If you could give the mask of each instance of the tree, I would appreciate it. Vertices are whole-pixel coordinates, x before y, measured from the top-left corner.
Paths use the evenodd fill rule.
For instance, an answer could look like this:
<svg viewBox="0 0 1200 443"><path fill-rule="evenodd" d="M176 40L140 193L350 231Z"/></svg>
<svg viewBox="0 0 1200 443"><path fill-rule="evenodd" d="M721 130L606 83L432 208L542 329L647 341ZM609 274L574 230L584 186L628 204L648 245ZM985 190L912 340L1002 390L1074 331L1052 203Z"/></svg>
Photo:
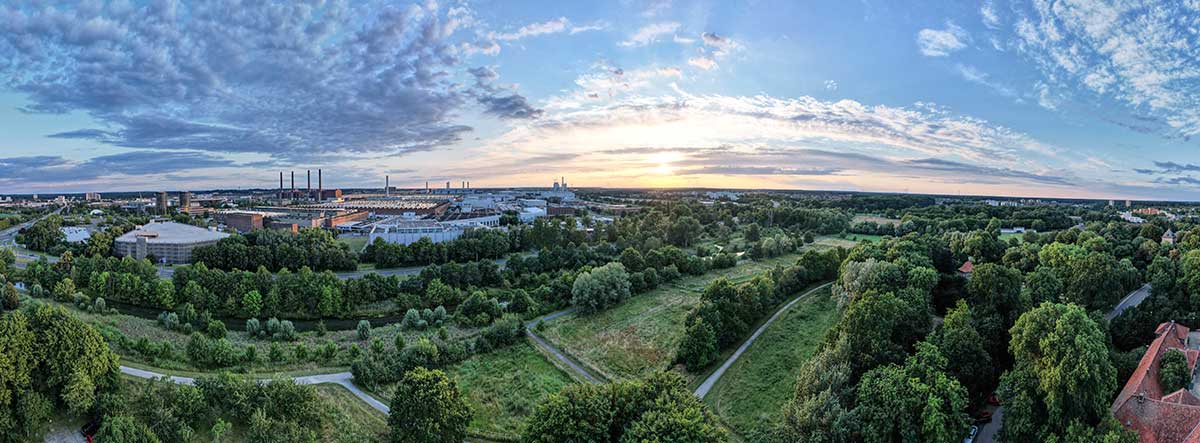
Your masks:
<svg viewBox="0 0 1200 443"><path fill-rule="evenodd" d="M991 358L984 346L984 341L975 328L970 308L964 301L960 300L955 308L948 312L942 324L930 337L930 342L935 345L952 365L948 366L946 371L954 377L973 394L980 396L986 393L992 385L994 373Z"/></svg>
<svg viewBox="0 0 1200 443"><path fill-rule="evenodd" d="M0 305L2 305L3 310L14 310L18 308L20 304L19 294L15 286L11 281L4 284L2 301L0 299Z"/></svg>
<svg viewBox="0 0 1200 443"><path fill-rule="evenodd" d="M713 414L709 412L701 400L693 395L680 375L672 372L660 372L641 380L616 382L604 385L584 384L567 386L562 391L548 395L535 409L527 420L523 440L530 443L575 442L668 442L693 443L726 441L728 437Z"/></svg>
<svg viewBox="0 0 1200 443"><path fill-rule="evenodd" d="M717 337L711 326L705 323L703 317L697 316L688 325L685 334L677 352L676 361L684 364L689 371L696 372L711 364L720 354L717 345Z"/></svg>
<svg viewBox="0 0 1200 443"><path fill-rule="evenodd" d="M761 240L761 230L760 226L756 223L751 223L745 227L744 232L744 237L746 241L751 242L757 242Z"/></svg>
<svg viewBox="0 0 1200 443"><path fill-rule="evenodd" d="M700 222L693 217L689 216L684 216L676 219L670 226L667 231L667 241L677 246L686 247L693 245L698 238L702 230Z"/></svg>
<svg viewBox="0 0 1200 443"><path fill-rule="evenodd" d="M864 375L857 388L857 414L862 423L864 436L867 442L914 442L959 443L971 422L965 411L968 403L966 389L946 373L947 361L935 345L923 342L917 345L916 353L908 358L904 366L889 365L871 370Z"/></svg>
<svg viewBox="0 0 1200 443"><path fill-rule="evenodd" d="M572 288L572 304L578 307L582 314L594 313L614 305L628 298L631 292L628 273L620 262L612 262L588 272L584 272L576 278Z"/></svg>
<svg viewBox="0 0 1200 443"><path fill-rule="evenodd" d="M1109 415L1109 401L1116 390L1116 371L1109 356L1107 338L1098 324L1078 305L1044 303L1019 317L1011 331L1010 351L1015 360L1015 367L1002 377L998 394L1007 405L1001 435L1003 441L1043 441L1049 434L1064 435L1071 423L1078 422L1093 426Z"/></svg>
<svg viewBox="0 0 1200 443"><path fill-rule="evenodd" d="M467 426L471 420L471 413L455 384L441 370L428 370L422 367L417 367L407 372L398 385L392 401L389 422L391 428L390 441L394 443L461 443L466 436Z"/></svg>
<svg viewBox="0 0 1200 443"><path fill-rule="evenodd" d="M1163 394L1173 393L1181 389L1187 388L1191 381L1191 375L1188 365L1186 356L1181 351L1174 349L1170 349L1165 352L1161 358L1160 363L1160 369L1158 375Z"/></svg>
<svg viewBox="0 0 1200 443"><path fill-rule="evenodd" d="M103 420L103 424L96 435L95 438L96 443L157 443L161 440L144 424L132 417L123 415L121 416L108 416Z"/></svg>
<svg viewBox="0 0 1200 443"><path fill-rule="evenodd" d="M627 270L629 272L638 272L643 270L645 266L645 262L641 253L637 250L631 247L623 250L620 256L620 261Z"/></svg>

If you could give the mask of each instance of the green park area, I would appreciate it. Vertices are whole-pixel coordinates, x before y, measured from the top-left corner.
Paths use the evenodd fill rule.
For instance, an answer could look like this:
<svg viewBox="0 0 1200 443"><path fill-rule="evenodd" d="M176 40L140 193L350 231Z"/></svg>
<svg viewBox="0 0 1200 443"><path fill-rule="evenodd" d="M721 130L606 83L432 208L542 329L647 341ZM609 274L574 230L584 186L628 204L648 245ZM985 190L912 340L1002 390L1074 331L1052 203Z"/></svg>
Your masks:
<svg viewBox="0 0 1200 443"><path fill-rule="evenodd" d="M739 358L727 371L704 399L727 427L743 435L759 425L779 421L784 404L792 398L797 374L803 362L810 358L828 330L838 319L836 302L831 295L831 290L827 287L814 292L780 315Z"/></svg>

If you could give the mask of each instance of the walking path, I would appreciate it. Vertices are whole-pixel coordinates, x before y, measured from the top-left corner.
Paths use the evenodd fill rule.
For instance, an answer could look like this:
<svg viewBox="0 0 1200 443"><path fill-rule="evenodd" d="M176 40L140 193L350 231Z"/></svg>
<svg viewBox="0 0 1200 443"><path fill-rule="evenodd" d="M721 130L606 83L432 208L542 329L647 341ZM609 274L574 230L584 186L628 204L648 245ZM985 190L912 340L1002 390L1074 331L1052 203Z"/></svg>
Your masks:
<svg viewBox="0 0 1200 443"><path fill-rule="evenodd" d="M783 313L790 309L794 304L803 299L814 292L829 286L833 282L829 282L811 289L798 296L779 309L762 325L715 371L696 389L695 395L700 398L704 398L710 391L715 384L724 374L728 369L761 334L770 325Z"/></svg>
<svg viewBox="0 0 1200 443"><path fill-rule="evenodd" d="M534 328L538 322L551 320L573 312L576 309L572 307L549 314L538 319L533 320L527 323L525 328L526 334L536 345L552 355L558 360L587 381L594 383L602 383L600 379L589 372L562 353L559 349L555 347L534 332Z"/></svg>
<svg viewBox="0 0 1200 443"><path fill-rule="evenodd" d="M339 373L292 377L286 377L297 384L306 385L329 383L336 384L345 388L361 400L367 403L372 407L386 415L390 412L389 406L369 395L352 383L353 375L349 372L339 372ZM194 385L195 379L190 377L170 376L150 371L123 366L119 366L120 372L134 377L146 379L165 379L173 383L187 385ZM268 382L272 379L260 379L259 381Z"/></svg>

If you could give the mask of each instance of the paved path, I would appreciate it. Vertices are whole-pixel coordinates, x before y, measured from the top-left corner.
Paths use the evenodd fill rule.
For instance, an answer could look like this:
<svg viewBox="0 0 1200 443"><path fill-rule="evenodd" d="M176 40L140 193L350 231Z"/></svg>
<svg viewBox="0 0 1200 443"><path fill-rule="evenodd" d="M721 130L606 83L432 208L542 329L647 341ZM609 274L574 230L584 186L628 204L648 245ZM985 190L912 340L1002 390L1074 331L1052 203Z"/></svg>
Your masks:
<svg viewBox="0 0 1200 443"><path fill-rule="evenodd" d="M1120 301L1117 306L1105 315L1105 319L1110 321L1122 313L1129 308L1139 305L1150 295L1152 286L1148 282L1142 286L1129 294ZM993 443L997 441L996 436L1002 427L1004 410L1002 405L993 409L993 417L991 422L982 426L975 440L976 443Z"/></svg>
<svg viewBox="0 0 1200 443"><path fill-rule="evenodd" d="M1140 288L1132 292L1122 299L1115 308L1105 315L1105 320L1111 320L1118 316L1128 309L1136 306L1143 302L1151 293L1151 283L1146 283Z"/></svg>
<svg viewBox="0 0 1200 443"><path fill-rule="evenodd" d="M288 378L297 384L306 385L329 383L340 385L348 390L357 397L385 415L390 412L389 406L369 395L352 383L353 375L349 372L341 372L337 373L314 375ZM144 379L160 379L165 377L172 383L188 385L194 385L195 379L190 377L170 376L150 371L124 366L120 366L120 373ZM270 381L270 379L260 379L260 381Z"/></svg>
<svg viewBox="0 0 1200 443"><path fill-rule="evenodd" d="M557 359L586 380L593 383L602 383L602 380L595 376L562 353L562 352L534 332L534 329L537 323L543 321L549 321L567 314L574 312L575 308L572 307L555 312L531 321L527 323L525 328L526 334L536 345L552 355Z"/></svg>
<svg viewBox="0 0 1200 443"><path fill-rule="evenodd" d="M696 389L695 394L697 397L704 398L710 391L715 384L724 374L728 369L761 334L765 329L777 319L780 315L788 310L796 303L814 292L829 286L832 282L821 285L803 293L792 300L779 309L762 325L744 342L735 351L729 358Z"/></svg>

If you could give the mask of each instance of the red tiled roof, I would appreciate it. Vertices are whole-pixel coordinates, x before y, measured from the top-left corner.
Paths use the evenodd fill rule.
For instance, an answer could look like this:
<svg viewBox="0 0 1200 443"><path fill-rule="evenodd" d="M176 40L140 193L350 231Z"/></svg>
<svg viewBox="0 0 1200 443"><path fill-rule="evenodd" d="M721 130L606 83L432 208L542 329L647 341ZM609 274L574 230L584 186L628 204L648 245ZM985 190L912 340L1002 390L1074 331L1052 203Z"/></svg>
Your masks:
<svg viewBox="0 0 1200 443"><path fill-rule="evenodd" d="M964 262L960 268L957 270L961 273L969 273L973 272L973 266L974 268L973 261L969 260L965 262Z"/></svg>
<svg viewBox="0 0 1200 443"><path fill-rule="evenodd" d="M1158 379L1159 363L1163 354L1172 349L1184 352L1190 368L1194 370L1200 351L1187 348L1188 328L1173 322L1160 324L1156 330L1158 336L1150 345L1135 371L1113 403L1111 411L1120 423L1138 432L1140 443L1200 443L1200 400L1186 390L1180 390L1165 396Z"/></svg>

